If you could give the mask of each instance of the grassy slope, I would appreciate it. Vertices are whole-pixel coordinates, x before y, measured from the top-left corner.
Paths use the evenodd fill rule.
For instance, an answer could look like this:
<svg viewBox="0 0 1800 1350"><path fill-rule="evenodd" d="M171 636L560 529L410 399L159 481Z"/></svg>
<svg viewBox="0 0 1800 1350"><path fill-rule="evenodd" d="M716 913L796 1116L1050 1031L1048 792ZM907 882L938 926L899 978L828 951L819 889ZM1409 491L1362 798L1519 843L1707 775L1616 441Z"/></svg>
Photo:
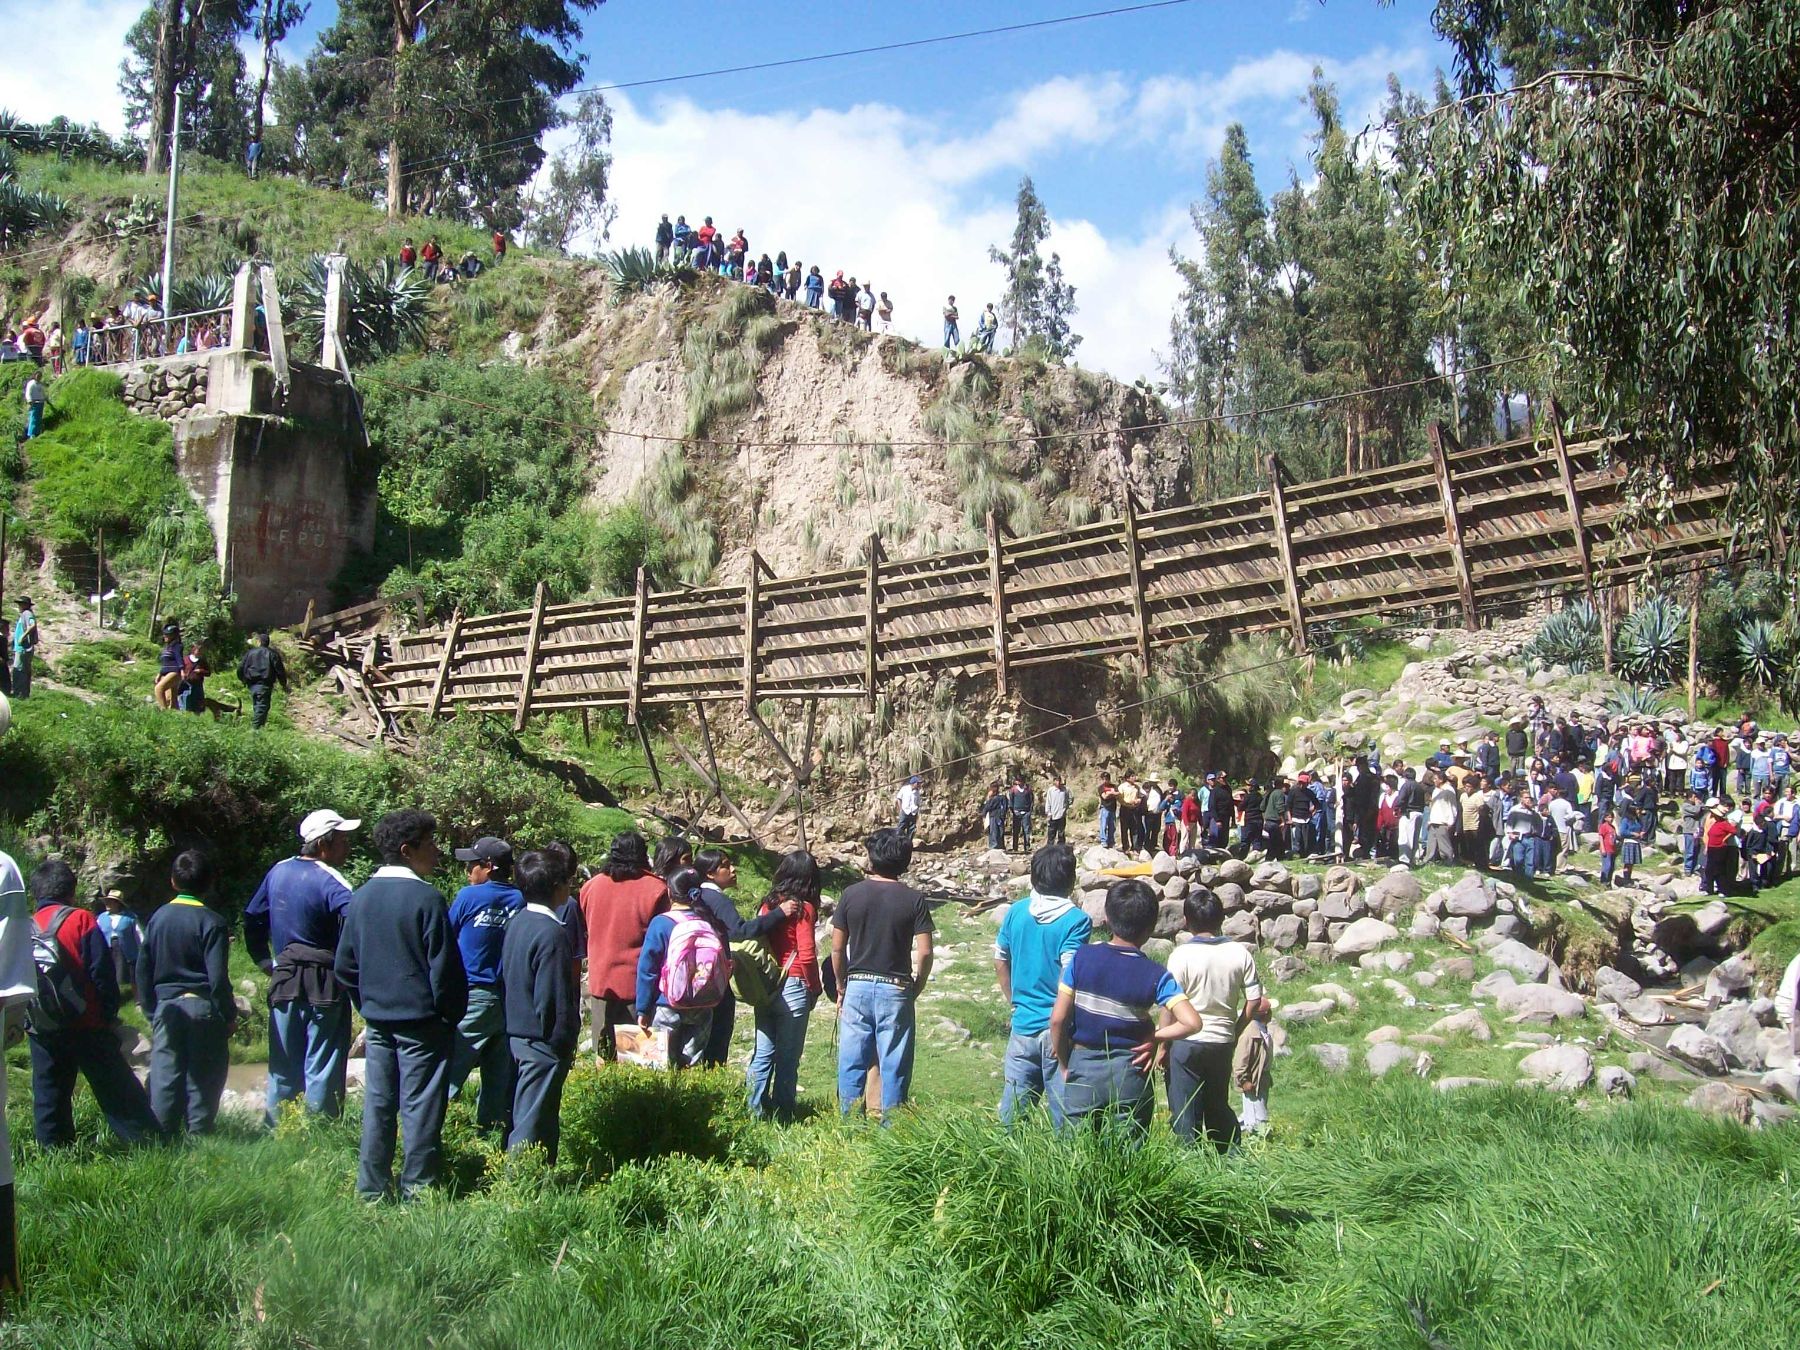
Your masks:
<svg viewBox="0 0 1800 1350"><path fill-rule="evenodd" d="M1360 1007L1295 1030L1295 1055L1277 1061L1273 1137L1229 1161L1178 1149L1160 1124L1139 1155L1030 1129L1008 1139L991 1122L1003 1023L987 965L992 924L943 911L944 971L921 1014L918 1113L890 1134L836 1124L828 1111L785 1132L742 1120L737 1072L694 1077L680 1090L641 1070L581 1071L565 1109L565 1170L551 1179L486 1163L454 1107L451 1152L463 1193L412 1208L367 1210L352 1200L355 1127L292 1127L267 1140L239 1128L185 1151L122 1155L104 1143L53 1160L19 1144L29 1303L13 1343L256 1346L662 1344L707 1346L1135 1343L1252 1346L1756 1346L1800 1316L1796 1132L1752 1135L1665 1105L1676 1089L1645 1082L1637 1104L1575 1103L1523 1089L1442 1094L1411 1078L1325 1073L1307 1047L1328 1040L1351 1045L1360 1067L1364 1032L1387 1023L1411 1030L1468 1001L1466 984L1438 985L1431 1008L1404 1008L1374 980L1337 966L1319 973L1354 991ZM1521 1050L1500 1050L1501 1025L1495 1043L1435 1047L1438 1072L1509 1078ZM819 1016L803 1067L804 1100L829 1108L830 1025ZM18 1068L13 1069L15 1141L28 1129ZM674 1145L689 1155L611 1168ZM975 1032L973 1044L943 1034L941 1016ZM1301 997L1308 979L1276 990Z"/></svg>

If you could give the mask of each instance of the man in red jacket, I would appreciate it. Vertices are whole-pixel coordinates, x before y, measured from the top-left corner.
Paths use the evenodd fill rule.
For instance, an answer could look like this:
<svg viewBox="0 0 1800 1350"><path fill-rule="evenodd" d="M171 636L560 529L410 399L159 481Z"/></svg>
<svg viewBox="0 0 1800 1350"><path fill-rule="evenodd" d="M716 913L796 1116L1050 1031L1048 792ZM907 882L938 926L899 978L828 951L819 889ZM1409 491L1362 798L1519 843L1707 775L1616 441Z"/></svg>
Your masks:
<svg viewBox="0 0 1800 1350"><path fill-rule="evenodd" d="M120 995L110 951L92 913L75 905L76 875L66 863L54 859L37 868L30 881L37 929L53 934L73 975L73 986L86 1006L65 1025L53 1030L42 1026L40 1016L30 1030L36 1136L41 1147L50 1148L74 1142L72 1100L77 1072L84 1076L112 1131L129 1144L157 1138L160 1133L145 1090L126 1062L117 1033Z"/></svg>

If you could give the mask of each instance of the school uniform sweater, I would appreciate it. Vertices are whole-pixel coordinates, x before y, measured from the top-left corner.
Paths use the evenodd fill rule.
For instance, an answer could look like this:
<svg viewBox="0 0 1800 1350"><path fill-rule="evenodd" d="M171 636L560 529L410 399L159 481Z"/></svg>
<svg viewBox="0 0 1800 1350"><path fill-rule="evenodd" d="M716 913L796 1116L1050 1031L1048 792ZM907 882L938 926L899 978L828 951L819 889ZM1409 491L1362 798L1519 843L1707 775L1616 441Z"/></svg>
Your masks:
<svg viewBox="0 0 1800 1350"><path fill-rule="evenodd" d="M228 967L229 925L223 917L192 896L178 896L152 914L143 936L137 967L138 1000L146 1018L153 1021L161 1004L186 995L197 995L209 1002L218 1016L230 1021L235 1009Z"/></svg>
<svg viewBox="0 0 1800 1350"><path fill-rule="evenodd" d="M454 1027L466 1013L468 989L465 970L442 894L405 866L383 866L353 894L337 949L333 972L368 1023L398 1023L437 1019Z"/></svg>
<svg viewBox="0 0 1800 1350"><path fill-rule="evenodd" d="M579 993L575 972L575 949L565 925L545 906L527 905L514 914L506 927L501 957L501 974L507 1035L546 1042L559 1056L573 1054L580 1032Z"/></svg>

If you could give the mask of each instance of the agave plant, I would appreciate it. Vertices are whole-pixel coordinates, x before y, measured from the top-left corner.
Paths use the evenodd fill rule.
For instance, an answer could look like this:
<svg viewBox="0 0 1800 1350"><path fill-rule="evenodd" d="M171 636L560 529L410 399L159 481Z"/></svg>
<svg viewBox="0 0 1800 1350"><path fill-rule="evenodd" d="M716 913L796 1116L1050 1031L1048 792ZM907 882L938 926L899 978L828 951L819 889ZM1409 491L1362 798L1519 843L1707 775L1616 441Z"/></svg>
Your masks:
<svg viewBox="0 0 1800 1350"><path fill-rule="evenodd" d="M34 233L60 224L68 219L71 209L66 200L52 193L31 191L21 187L9 176L0 176L0 244L13 245Z"/></svg>
<svg viewBox="0 0 1800 1350"><path fill-rule="evenodd" d="M660 281L675 279L678 270L668 264L658 262L652 250L644 247L632 247L600 255L600 260L607 270L615 296L645 292Z"/></svg>
<svg viewBox="0 0 1800 1350"><path fill-rule="evenodd" d="M1525 648L1525 657L1544 667L1560 665L1573 674L1585 674L1603 664L1602 637L1598 614L1593 605L1585 599L1558 611L1548 617Z"/></svg>
<svg viewBox="0 0 1800 1350"><path fill-rule="evenodd" d="M171 285L171 294L165 311L171 315L190 314L229 308L233 300L234 278L230 273L209 273L201 276L177 279Z"/></svg>
<svg viewBox="0 0 1800 1350"><path fill-rule="evenodd" d="M1662 693L1656 689L1639 686L1624 686L1607 697L1608 714L1629 721L1658 719L1671 710L1671 705Z"/></svg>
<svg viewBox="0 0 1800 1350"><path fill-rule="evenodd" d="M1686 609L1661 595L1651 595L1625 619L1618 634L1617 653L1620 671L1627 678L1640 684L1665 686L1673 682L1685 667L1687 648Z"/></svg>
<svg viewBox="0 0 1800 1350"><path fill-rule="evenodd" d="M0 109L0 143L25 153L53 153L61 156L94 159L109 163L123 163L128 159L123 146L97 127L84 127L60 116L42 124L29 123L7 110Z"/></svg>
<svg viewBox="0 0 1800 1350"><path fill-rule="evenodd" d="M352 359L365 360L423 342L433 285L423 269L399 267L392 259L383 259L370 269L347 263L344 278L347 318L345 341ZM298 342L316 354L321 346L328 271L324 255L313 255L299 276L284 284L283 295L293 300L288 325Z"/></svg>
<svg viewBox="0 0 1800 1350"><path fill-rule="evenodd" d="M1744 623L1737 633L1737 650L1743 679L1762 688L1771 689L1777 688L1788 670L1790 653L1786 642L1779 628L1767 619L1753 618Z"/></svg>

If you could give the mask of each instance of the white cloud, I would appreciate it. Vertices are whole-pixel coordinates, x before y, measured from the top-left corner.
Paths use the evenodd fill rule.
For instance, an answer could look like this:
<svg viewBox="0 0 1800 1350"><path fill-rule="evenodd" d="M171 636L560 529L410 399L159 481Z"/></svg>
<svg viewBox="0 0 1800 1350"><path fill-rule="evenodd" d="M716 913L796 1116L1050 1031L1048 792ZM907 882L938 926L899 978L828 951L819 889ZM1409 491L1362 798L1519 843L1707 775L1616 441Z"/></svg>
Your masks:
<svg viewBox="0 0 1800 1350"><path fill-rule="evenodd" d="M37 7L35 22L28 25L24 4L18 6L10 25L30 49L8 63L8 75L0 105L28 120L46 120L62 114L81 124L96 123L114 135L124 132L124 101L117 88L126 35L143 11L145 0L59 0L52 6Z"/></svg>

